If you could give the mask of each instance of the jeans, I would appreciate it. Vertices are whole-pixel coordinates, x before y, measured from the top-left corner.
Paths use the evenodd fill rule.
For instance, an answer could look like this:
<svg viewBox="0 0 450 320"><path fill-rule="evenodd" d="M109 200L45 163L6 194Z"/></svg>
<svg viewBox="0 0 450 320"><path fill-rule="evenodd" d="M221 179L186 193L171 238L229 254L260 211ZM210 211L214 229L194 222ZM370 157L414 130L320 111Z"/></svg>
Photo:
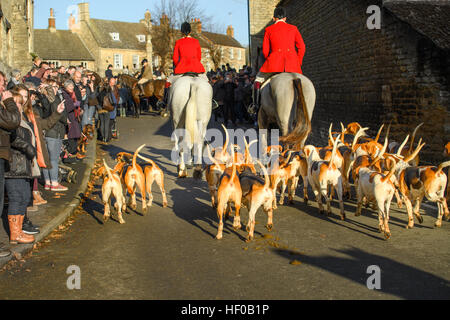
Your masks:
<svg viewBox="0 0 450 320"><path fill-rule="evenodd" d="M31 194L30 179L15 179L11 178L9 179L5 179L5 184L9 202L8 207L8 215L25 215L27 208L31 198Z"/></svg>
<svg viewBox="0 0 450 320"><path fill-rule="evenodd" d="M236 123L236 119L235 112L234 101L225 101L224 110L224 120L225 126L230 119L235 126Z"/></svg>
<svg viewBox="0 0 450 320"><path fill-rule="evenodd" d="M56 184L58 181L58 174L59 160L61 152L62 146L62 139L58 139L46 137L47 147L52 168L50 169L43 169L44 178L46 182L50 181L52 183Z"/></svg>
<svg viewBox="0 0 450 320"><path fill-rule="evenodd" d="M110 116L109 112L105 112L107 113L100 113L98 114L100 123L100 138L105 141L109 141L111 138Z"/></svg>
<svg viewBox="0 0 450 320"><path fill-rule="evenodd" d="M242 101L235 101L235 106L234 104L235 109L235 113L236 115L238 120L242 122L244 119L244 105Z"/></svg>
<svg viewBox="0 0 450 320"><path fill-rule="evenodd" d="M84 112L82 118L82 128L86 127L85 126L93 123L94 113L95 115L96 107L94 106L85 106Z"/></svg>
<svg viewBox="0 0 450 320"><path fill-rule="evenodd" d="M4 159L0 159L0 217L2 216L4 204L4 198L5 180L5 168L6 162Z"/></svg>

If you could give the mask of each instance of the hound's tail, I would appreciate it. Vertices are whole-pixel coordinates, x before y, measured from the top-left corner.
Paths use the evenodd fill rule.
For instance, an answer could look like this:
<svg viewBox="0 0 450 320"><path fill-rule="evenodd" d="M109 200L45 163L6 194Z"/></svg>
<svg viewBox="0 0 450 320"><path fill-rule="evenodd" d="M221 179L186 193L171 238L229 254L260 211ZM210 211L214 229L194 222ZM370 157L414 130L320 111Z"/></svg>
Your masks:
<svg viewBox="0 0 450 320"><path fill-rule="evenodd" d="M133 168L136 168L137 160L136 162L138 154L145 146L145 144L144 144L140 146L135 152L133 156L132 165Z"/></svg>
<svg viewBox="0 0 450 320"><path fill-rule="evenodd" d="M104 158L103 160L104 166L106 170L107 174L110 180L111 178L112 180L112 173L111 169L107 164Z"/></svg>
<svg viewBox="0 0 450 320"><path fill-rule="evenodd" d="M438 172L442 171L445 167L449 167L450 165L450 161L448 161L441 163L438 167Z"/></svg>

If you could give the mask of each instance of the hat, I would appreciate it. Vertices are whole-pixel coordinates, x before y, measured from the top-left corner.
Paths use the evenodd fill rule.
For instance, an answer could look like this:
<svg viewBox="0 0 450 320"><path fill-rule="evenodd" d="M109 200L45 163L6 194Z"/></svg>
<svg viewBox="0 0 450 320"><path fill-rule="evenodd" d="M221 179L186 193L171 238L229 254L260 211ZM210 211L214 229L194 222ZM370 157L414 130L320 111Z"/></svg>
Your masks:
<svg viewBox="0 0 450 320"><path fill-rule="evenodd" d="M188 22L184 22L181 26L181 33L184 35L189 35L187 34L191 33L191 26Z"/></svg>
<svg viewBox="0 0 450 320"><path fill-rule="evenodd" d="M274 14L274 18L281 19L286 18L287 14L286 15L286 10L282 7L277 7L276 9L275 7Z"/></svg>

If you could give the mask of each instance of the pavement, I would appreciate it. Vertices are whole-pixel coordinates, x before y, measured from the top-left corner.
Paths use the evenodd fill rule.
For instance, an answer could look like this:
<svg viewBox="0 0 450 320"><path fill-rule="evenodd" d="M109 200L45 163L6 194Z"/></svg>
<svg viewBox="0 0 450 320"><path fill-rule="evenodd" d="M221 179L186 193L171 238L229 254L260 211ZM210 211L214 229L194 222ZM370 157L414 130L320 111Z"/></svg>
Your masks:
<svg viewBox="0 0 450 320"><path fill-rule="evenodd" d="M73 212L79 205L85 190L89 181L91 170L94 165L96 154L96 137L87 145L86 156L81 162L68 165L74 169L77 173L76 183L61 183L70 189L65 192L56 192L46 191L40 184L39 189L42 193L43 198L49 202L44 205L38 206L38 211L28 213L28 217L33 224L40 227L40 233L35 235L35 243L29 244L9 245L9 229L7 217L7 208L6 204L1 218L2 224L0 227L0 241L3 247L11 250L11 255L4 258L0 258L0 269L12 259L16 259L20 260L24 255L33 249L34 244L42 240L64 222Z"/></svg>
<svg viewBox="0 0 450 320"><path fill-rule="evenodd" d="M69 227L54 232L26 257L0 274L0 299L97 299L214 300L275 300L322 299L376 300L381 299L450 299L450 293L450 222L443 221L442 228L434 228L437 212L435 207L422 212L424 221L410 230L406 229L407 214L392 204L390 219L391 238L387 241L378 231L377 213L364 208L361 216L355 217L355 201L345 201L346 221L340 221L337 202L333 202L331 216L319 215L317 205L313 200L306 206L301 197L296 196L293 205L281 205L274 213L274 228L270 233L264 228L267 218L261 210L256 215L255 240L247 244L245 226L248 216L246 208L241 211L243 228L236 230L232 227L232 220L225 221L223 240L215 240L218 224L216 211L212 209L206 180L192 180L192 169L186 179L177 179L176 167L170 159L173 143L170 138L172 130L170 120L145 114L140 119L118 118L119 138L108 145L97 145L97 159L104 158L112 166L116 153L124 151L133 152L142 144L147 144L140 154L154 160L164 170L168 207L163 209L161 194L157 187L153 187L154 202L145 215L142 211L140 194L137 198L137 210L128 210L123 216L125 224L118 223L115 211L109 221L103 222L103 206L101 202L101 181L96 181L80 212L76 211L68 221ZM374 266L380 269L380 289L370 290L367 285L372 276ZM74 265L79 268L80 288L75 290L68 285Z"/></svg>

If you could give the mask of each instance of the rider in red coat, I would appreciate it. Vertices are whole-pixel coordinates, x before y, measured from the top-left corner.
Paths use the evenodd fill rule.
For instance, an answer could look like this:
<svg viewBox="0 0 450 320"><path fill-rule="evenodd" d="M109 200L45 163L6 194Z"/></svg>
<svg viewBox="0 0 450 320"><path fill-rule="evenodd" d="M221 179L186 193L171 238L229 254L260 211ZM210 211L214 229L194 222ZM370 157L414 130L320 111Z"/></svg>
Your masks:
<svg viewBox="0 0 450 320"><path fill-rule="evenodd" d="M199 74L206 72L201 62L202 53L200 44L198 40L190 36L191 31L191 27L189 23L186 22L181 25L181 31L184 37L178 40L175 45L173 57L173 62L175 67L174 72L175 75L183 74L188 72L199 73Z"/></svg>
<svg viewBox="0 0 450 320"><path fill-rule="evenodd" d="M166 83L166 89L172 85L175 81L186 73L190 72L199 74L199 77L209 81L205 73L206 72L201 62L202 53L200 44L198 40L190 36L191 32L191 26L188 22L184 22L181 26L181 32L184 37L176 41L173 55L174 71L174 75L169 77ZM168 98L168 91L165 89L165 94L164 103L166 103Z"/></svg>
<svg viewBox="0 0 450 320"><path fill-rule="evenodd" d="M275 9L273 19L275 23L265 29L265 34L263 44L263 53L266 60L256 77L255 82L255 88L259 90L261 84L274 74L283 72L302 73L301 67L305 51L305 45L302 37L297 27L293 25L286 23L286 10L280 6ZM259 100L257 104L259 105Z"/></svg>

